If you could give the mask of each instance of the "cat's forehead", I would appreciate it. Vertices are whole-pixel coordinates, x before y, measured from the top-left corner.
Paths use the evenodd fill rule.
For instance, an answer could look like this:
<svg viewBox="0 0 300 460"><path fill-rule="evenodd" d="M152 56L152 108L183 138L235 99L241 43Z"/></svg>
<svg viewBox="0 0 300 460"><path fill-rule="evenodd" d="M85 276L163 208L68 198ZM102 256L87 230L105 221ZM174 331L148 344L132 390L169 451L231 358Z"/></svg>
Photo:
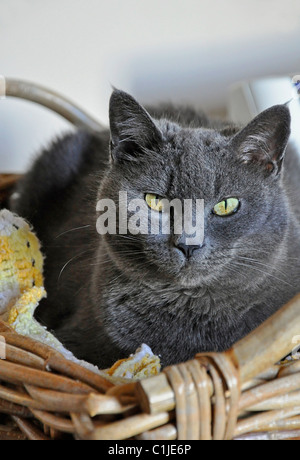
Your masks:
<svg viewBox="0 0 300 460"><path fill-rule="evenodd" d="M176 131L166 146L166 153L168 165L172 176L169 188L172 195L182 195L182 198L210 194L214 195L220 189L224 189L231 184L238 181L236 170L238 163L230 149L230 144L228 139L215 131L207 129L188 129Z"/></svg>
<svg viewBox="0 0 300 460"><path fill-rule="evenodd" d="M187 165L192 164L201 166L209 169L225 157L228 156L228 147L230 142L230 138L224 136L219 132L212 129L198 128L199 129L187 128L181 129L173 125L167 125L168 129L164 132L164 136L166 144L166 150L170 160L174 160L182 162L186 162Z"/></svg>

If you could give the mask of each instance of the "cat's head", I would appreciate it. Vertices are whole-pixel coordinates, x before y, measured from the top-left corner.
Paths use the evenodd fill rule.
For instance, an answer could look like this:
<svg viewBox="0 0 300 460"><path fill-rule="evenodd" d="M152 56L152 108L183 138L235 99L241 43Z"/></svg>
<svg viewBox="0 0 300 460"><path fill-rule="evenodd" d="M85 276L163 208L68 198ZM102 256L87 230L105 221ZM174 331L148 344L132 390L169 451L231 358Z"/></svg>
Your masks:
<svg viewBox="0 0 300 460"><path fill-rule="evenodd" d="M181 286L199 286L219 282L241 282L247 273L249 262L258 270L251 272L259 278L266 271L283 239L288 224L288 206L282 185L282 168L285 151L290 132L290 114L286 105L277 105L263 112L243 129L236 128L226 129L188 128L164 119L154 119L131 95L115 89L110 99L111 165L99 193L99 200L110 199L116 203L116 231L102 236L109 253L118 266L130 276L152 285L159 283L175 283ZM134 215L133 208L126 210L126 201L119 203L119 191L126 192L128 203L137 198L145 204L136 210L147 215L146 220L150 224L151 212L157 220L165 219L160 199L175 200L204 200L204 239L189 247L186 233L174 234L174 213L170 215L170 234L163 234L161 230L156 234L134 234L124 232L124 218L130 219ZM119 233L122 224L123 234Z"/></svg>

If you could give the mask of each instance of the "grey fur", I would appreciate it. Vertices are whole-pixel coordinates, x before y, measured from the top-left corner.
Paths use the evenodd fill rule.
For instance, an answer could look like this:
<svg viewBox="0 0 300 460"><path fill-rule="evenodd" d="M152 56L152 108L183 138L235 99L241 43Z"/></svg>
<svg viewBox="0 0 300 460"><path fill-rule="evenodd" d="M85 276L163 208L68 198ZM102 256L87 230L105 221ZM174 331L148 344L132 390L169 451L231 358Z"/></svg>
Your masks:
<svg viewBox="0 0 300 460"><path fill-rule="evenodd" d="M276 106L261 114L245 128L216 124L190 108L163 107L144 109L128 94L115 90L110 101L111 153L109 149L110 132L105 132L97 138L82 132L60 139L39 157L18 188L22 198L12 206L14 210L31 221L41 239L46 257L45 275L48 298L40 307L37 314L76 355L104 367L131 353L143 342L151 346L154 352L161 355L163 365L190 359L196 352L224 350L257 326L300 291L300 220L299 181L300 167L298 155L289 146L282 171L281 167L289 135L290 117L287 106ZM172 199L201 198L205 199L205 238L203 247L195 251L189 262L175 245L175 235L107 235L101 238L96 231L96 203L99 198L111 198L117 201L119 190L127 190L129 199L144 196L148 191ZM239 212L222 219L212 213L213 206L225 197L238 197L241 203Z"/></svg>

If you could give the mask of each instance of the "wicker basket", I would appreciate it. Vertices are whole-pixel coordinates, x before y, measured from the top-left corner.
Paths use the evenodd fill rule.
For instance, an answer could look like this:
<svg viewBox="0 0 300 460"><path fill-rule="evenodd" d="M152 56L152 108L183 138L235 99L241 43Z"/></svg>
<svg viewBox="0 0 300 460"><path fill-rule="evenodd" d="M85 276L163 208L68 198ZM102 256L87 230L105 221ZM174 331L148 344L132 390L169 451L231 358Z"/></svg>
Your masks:
<svg viewBox="0 0 300 460"><path fill-rule="evenodd" d="M117 382L105 375L98 375L67 360L54 350L36 341L19 335L0 320L0 357L5 349L5 359L0 359L0 440L46 440L57 439L118 440L127 439L150 440L189 440L248 439L253 440L300 439L300 360L277 363L290 353L295 346L293 339L300 335L300 294L265 323L225 353L199 354L191 361L166 368L160 375L138 382ZM47 105L54 110L51 98L44 96L44 89L24 86L11 80L7 86L7 93ZM78 121L77 112L63 100L59 105L60 113L67 118L66 109L70 120L79 126L85 123L90 127L94 123L83 114ZM17 177L0 175L0 208L5 202L8 191ZM94 129L101 128L95 122ZM52 100L58 100L55 94Z"/></svg>
<svg viewBox="0 0 300 460"><path fill-rule="evenodd" d="M273 317L226 353L199 354L191 361L166 368L160 375L137 382L130 381L120 384L68 361L51 348L14 332L5 324L0 322L0 334L6 343L6 359L0 360L0 439L22 439L39 440L62 439L107 440L139 439L145 440L292 439L300 439L300 361L293 361L280 365L274 364L292 348L292 338L300 328L299 312L300 300L300 295Z"/></svg>

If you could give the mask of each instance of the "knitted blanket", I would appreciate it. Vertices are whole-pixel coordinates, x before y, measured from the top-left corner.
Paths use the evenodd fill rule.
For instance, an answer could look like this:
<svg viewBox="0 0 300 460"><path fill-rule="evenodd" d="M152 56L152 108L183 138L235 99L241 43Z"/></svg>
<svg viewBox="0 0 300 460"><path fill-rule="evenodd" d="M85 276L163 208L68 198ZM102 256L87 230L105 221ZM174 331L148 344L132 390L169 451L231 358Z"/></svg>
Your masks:
<svg viewBox="0 0 300 460"><path fill-rule="evenodd" d="M0 210L0 319L6 322L19 334L28 336L45 344L57 350L67 358L95 372L104 374L98 368L89 363L79 360L68 350L43 326L34 318L34 313L41 300L47 296L44 286L43 271L43 257L40 242L26 221L7 210ZM147 345L143 344L136 352L127 359L118 361L106 372L108 377L116 377L138 379L157 374L160 370L159 358L155 356Z"/></svg>

